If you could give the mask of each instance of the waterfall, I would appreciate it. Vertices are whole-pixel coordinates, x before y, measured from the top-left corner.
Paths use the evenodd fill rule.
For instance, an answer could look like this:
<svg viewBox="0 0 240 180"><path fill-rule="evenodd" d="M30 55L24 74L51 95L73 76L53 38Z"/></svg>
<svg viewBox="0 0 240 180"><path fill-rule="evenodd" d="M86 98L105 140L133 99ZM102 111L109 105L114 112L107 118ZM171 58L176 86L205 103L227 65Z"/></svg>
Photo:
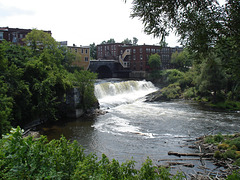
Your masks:
<svg viewBox="0 0 240 180"><path fill-rule="evenodd" d="M140 98L141 98L150 93L157 90L157 88L150 82L144 80L142 81L136 81L130 80L132 81L112 82L106 82L95 85L95 94L98 99L101 106L107 108L112 107L123 104L130 103Z"/></svg>

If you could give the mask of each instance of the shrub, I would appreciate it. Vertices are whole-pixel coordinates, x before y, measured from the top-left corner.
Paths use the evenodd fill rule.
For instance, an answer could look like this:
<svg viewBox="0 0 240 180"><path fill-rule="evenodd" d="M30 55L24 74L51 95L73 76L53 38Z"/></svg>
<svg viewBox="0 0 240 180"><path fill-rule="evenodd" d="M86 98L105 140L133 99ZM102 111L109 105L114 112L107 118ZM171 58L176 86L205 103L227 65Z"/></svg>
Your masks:
<svg viewBox="0 0 240 180"><path fill-rule="evenodd" d="M167 99L175 99L180 97L181 93L181 89L178 83L173 83L175 84L170 84L169 86L162 89L161 91L163 96Z"/></svg>
<svg viewBox="0 0 240 180"><path fill-rule="evenodd" d="M232 146L234 145L238 148L236 149L240 151L240 137L238 137L234 139L230 142L231 147Z"/></svg>
<svg viewBox="0 0 240 180"><path fill-rule="evenodd" d="M236 151L232 150L227 150L223 155L223 156L226 160L228 158L235 159L236 157Z"/></svg>
<svg viewBox="0 0 240 180"><path fill-rule="evenodd" d="M128 161L120 165L118 161L113 159L111 162L104 154L100 160L93 154L85 155L82 147L78 145L76 141L71 143L63 137L61 139L48 142L46 137L42 136L37 139L30 137L23 138L21 129L19 127L13 130L10 134L5 135L0 141L0 179L22 179L100 179L106 180L111 179L128 179L132 180L151 179L170 179L170 174L168 169L156 167L152 165L152 161L148 158L140 170L134 169L134 161ZM180 172L173 176L174 179L184 179Z"/></svg>
<svg viewBox="0 0 240 180"><path fill-rule="evenodd" d="M220 143L218 142L222 142L224 138L222 134L218 133L220 134L215 135L214 137L214 141Z"/></svg>
<svg viewBox="0 0 240 180"><path fill-rule="evenodd" d="M215 151L214 156L217 160L218 159L222 158L222 155L220 151Z"/></svg>
<svg viewBox="0 0 240 180"><path fill-rule="evenodd" d="M223 144L219 144L218 147L220 149L224 149L225 150L229 148L229 145L225 143L221 143Z"/></svg>
<svg viewBox="0 0 240 180"><path fill-rule="evenodd" d="M196 91L194 87L193 87L186 89L183 94L183 97L186 99L190 99L195 97L196 95Z"/></svg>

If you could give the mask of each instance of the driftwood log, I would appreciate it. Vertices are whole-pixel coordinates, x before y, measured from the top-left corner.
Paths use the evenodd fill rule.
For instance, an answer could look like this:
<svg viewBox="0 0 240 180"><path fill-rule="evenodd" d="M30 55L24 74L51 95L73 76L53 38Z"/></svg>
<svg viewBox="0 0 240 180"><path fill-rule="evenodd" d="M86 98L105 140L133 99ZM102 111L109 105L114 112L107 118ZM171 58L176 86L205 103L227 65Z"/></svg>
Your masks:
<svg viewBox="0 0 240 180"><path fill-rule="evenodd" d="M169 151L168 154L169 155L174 155L179 157L184 156L191 156L206 157L213 157L214 155L214 153L181 153Z"/></svg>
<svg viewBox="0 0 240 180"><path fill-rule="evenodd" d="M181 165L187 167L192 167L190 168L194 167L194 165L189 163L177 162L168 162L166 163L170 166Z"/></svg>

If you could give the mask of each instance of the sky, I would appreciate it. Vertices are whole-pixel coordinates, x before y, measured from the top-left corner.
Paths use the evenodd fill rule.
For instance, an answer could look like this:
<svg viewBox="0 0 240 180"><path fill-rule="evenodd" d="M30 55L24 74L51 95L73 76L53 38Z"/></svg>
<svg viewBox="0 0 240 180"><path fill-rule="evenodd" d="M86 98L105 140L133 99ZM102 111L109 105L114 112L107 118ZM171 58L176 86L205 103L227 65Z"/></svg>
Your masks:
<svg viewBox="0 0 240 180"><path fill-rule="evenodd" d="M58 41L68 41L68 45L76 44L78 46L87 46L92 43L99 44L103 41L106 41L112 38L117 42L122 42L124 39L128 38L132 40L134 36L139 40L137 44L148 44L150 45L159 43L160 39L153 38L153 36L144 34L144 27L141 21L136 18L132 19L130 17L132 5L130 0L128 0L125 4L123 0L40 0L0 0L0 27L20 28L27 29L35 28L41 30L51 30L53 38ZM180 44L177 41L178 38L173 35L166 39L169 46L175 46Z"/></svg>
<svg viewBox="0 0 240 180"><path fill-rule="evenodd" d="M142 23L139 19L135 18L134 19L130 18L132 3L131 5L132 0L127 0L127 3L124 3L124 0L0 0L0 27L4 27L30 29L35 28L41 30L50 30L54 39L58 41L68 41L68 45L76 44L78 46L87 46L92 43L99 44L103 41L106 41L112 38L117 42L122 42L125 38L133 39L134 36L139 40L137 44L142 44L157 45L160 41L160 39L153 38L153 36L144 34L144 27ZM178 39L173 33L165 39L169 46L179 46Z"/></svg>

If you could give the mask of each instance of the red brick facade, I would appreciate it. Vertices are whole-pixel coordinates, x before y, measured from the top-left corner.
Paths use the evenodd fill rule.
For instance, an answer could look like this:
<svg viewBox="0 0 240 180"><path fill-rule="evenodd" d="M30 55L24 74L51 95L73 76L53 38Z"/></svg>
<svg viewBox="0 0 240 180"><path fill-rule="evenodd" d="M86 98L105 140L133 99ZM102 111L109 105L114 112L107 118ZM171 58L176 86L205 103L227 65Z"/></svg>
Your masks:
<svg viewBox="0 0 240 180"><path fill-rule="evenodd" d="M122 57L124 62L126 62L129 69L133 71L148 71L149 68L148 63L149 56L156 53L160 55L162 63L162 68L165 69L171 68L171 62L170 64L172 52L173 53L177 51L180 52L184 49L181 47L164 47L153 45L125 45L121 43L115 43L113 44L102 44L97 46L97 59L112 60L114 60L119 61L119 57ZM124 53L126 50L130 51L130 55L125 55Z"/></svg>

